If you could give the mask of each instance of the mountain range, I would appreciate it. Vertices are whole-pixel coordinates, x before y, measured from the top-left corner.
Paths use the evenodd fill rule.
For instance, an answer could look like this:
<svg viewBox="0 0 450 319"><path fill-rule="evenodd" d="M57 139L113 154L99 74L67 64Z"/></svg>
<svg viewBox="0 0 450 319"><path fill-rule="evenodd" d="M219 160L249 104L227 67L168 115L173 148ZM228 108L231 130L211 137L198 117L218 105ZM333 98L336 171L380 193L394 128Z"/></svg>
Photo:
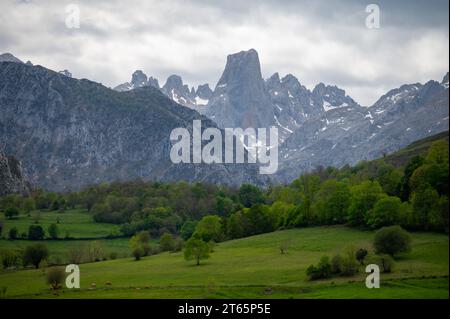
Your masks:
<svg viewBox="0 0 450 319"><path fill-rule="evenodd" d="M340 87L320 83L309 91L292 73L282 77L277 73L263 80L258 53L253 49L229 55L223 72L213 90L208 84L199 85L196 89L187 85L179 75L171 75L161 87L157 79L138 70L132 74L131 81L119 85L112 90L92 81L73 79L69 71L55 72L29 62L25 64L10 54L0 55L0 121L1 143L6 145L5 150L22 161L25 175L33 184L56 190L76 188L92 183L139 178L169 181L175 180L202 181L237 185L243 183L267 184L267 177L258 176L256 165L188 164L176 165L170 164L168 136L173 127L192 127L192 119L202 119L207 126L246 128L276 126L279 131L279 170L270 182L289 182L300 174L319 166L341 166L375 158L397 150L417 140L448 129L449 95L448 72L442 81L408 84L390 90L371 106L361 106Z"/></svg>

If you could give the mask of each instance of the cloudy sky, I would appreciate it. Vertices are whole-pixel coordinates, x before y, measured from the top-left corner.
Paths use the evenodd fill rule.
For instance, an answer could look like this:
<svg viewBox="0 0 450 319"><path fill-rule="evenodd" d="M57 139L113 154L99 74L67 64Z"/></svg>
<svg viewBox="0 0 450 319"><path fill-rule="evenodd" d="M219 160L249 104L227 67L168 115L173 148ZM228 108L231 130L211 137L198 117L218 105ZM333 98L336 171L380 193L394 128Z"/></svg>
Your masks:
<svg viewBox="0 0 450 319"><path fill-rule="evenodd" d="M188 85L196 85L208 82L214 88L223 70L228 54L252 48L258 50L264 78L278 71L281 76L292 72L310 90L319 82L338 85L362 105L371 105L381 95L390 89L405 83L424 82L430 79L441 80L449 68L449 0L424 0L420 1L400 0L376 1L380 9L380 29L366 28L366 6L374 1L348 0L303 1L299 0L233 1L194 0L190 1L108 0L87 1L0 0L0 53L10 52L18 58L56 70L68 69L76 78L88 78L111 87L129 80L133 70L141 69L148 75L156 76L162 85L170 74L180 74ZM69 4L76 4L80 11L80 28L68 28L66 22L72 8Z"/></svg>

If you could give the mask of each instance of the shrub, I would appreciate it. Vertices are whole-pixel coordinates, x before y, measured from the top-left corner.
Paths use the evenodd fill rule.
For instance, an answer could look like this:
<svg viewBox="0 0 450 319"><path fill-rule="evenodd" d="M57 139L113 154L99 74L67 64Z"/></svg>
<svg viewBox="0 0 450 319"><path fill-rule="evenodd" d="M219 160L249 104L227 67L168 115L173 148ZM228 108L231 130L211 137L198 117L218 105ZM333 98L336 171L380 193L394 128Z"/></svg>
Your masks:
<svg viewBox="0 0 450 319"><path fill-rule="evenodd" d="M136 261L139 261L144 254L145 254L144 250L141 246L137 246L132 250L132 254Z"/></svg>
<svg viewBox="0 0 450 319"><path fill-rule="evenodd" d="M63 282L65 278L65 270L61 267L52 267L47 270L46 275L46 279L47 283L51 285L51 286L54 291L60 289Z"/></svg>
<svg viewBox="0 0 450 319"><path fill-rule="evenodd" d="M172 251L174 247L175 243L175 241L173 237L174 236L169 233L164 233L161 237L159 243L161 251Z"/></svg>
<svg viewBox="0 0 450 319"><path fill-rule="evenodd" d="M407 232L399 226L392 226L390 227L385 227L379 230L375 235L374 241L374 245L375 249L378 254L388 254L392 256L398 253L410 251L410 245L411 239L409 233Z"/></svg>
<svg viewBox="0 0 450 319"><path fill-rule="evenodd" d="M359 264L364 265L364 260L366 257L368 253L367 249L361 248L356 251L356 259L361 263Z"/></svg>
<svg viewBox="0 0 450 319"><path fill-rule="evenodd" d="M338 274L342 272L342 259L341 255L338 254L333 257L331 261L331 272L334 274Z"/></svg>
<svg viewBox="0 0 450 319"><path fill-rule="evenodd" d="M373 228L378 228L391 225L398 223L400 218L401 200L397 197L390 196L386 196L381 198L369 212L366 218L367 220L367 225Z"/></svg>
<svg viewBox="0 0 450 319"><path fill-rule="evenodd" d="M68 251L68 261L72 264L80 264L84 259L86 253L86 249L82 246L78 246L74 247L71 247Z"/></svg>
<svg viewBox="0 0 450 319"><path fill-rule="evenodd" d="M322 279L329 278L331 274L331 269L332 269L330 261L328 256L323 256L325 257L322 257L317 266L312 265L307 269L306 273L308 277L312 280Z"/></svg>
<svg viewBox="0 0 450 319"><path fill-rule="evenodd" d="M355 274L358 270L358 262L356 259L356 254L355 250L351 247L347 247L346 251L342 260L342 274L345 276L351 276Z"/></svg>
<svg viewBox="0 0 450 319"><path fill-rule="evenodd" d="M117 253L116 252L112 252L109 254L109 258L112 260L116 259L117 257Z"/></svg>
<svg viewBox="0 0 450 319"><path fill-rule="evenodd" d="M14 227L10 229L8 235L9 239L17 239L18 235L18 229L15 227Z"/></svg>
<svg viewBox="0 0 450 319"><path fill-rule="evenodd" d="M2 265L5 270L9 268L16 267L18 267L20 263L20 256L16 252L9 250L5 250L0 252L0 258Z"/></svg>
<svg viewBox="0 0 450 319"><path fill-rule="evenodd" d="M58 238L59 230L57 224L56 224L52 223L54 224L49 225L48 229L48 233L51 239L56 239Z"/></svg>
<svg viewBox="0 0 450 319"><path fill-rule="evenodd" d="M6 209L4 213L5 217L9 219L13 219L15 217L19 215L19 211L14 207L10 207Z"/></svg>
<svg viewBox="0 0 450 319"><path fill-rule="evenodd" d="M31 264L37 269L38 268L41 261L47 259L49 255L49 252L47 246L43 244L38 243L38 244L31 245L26 247L24 252L23 261L25 266Z"/></svg>
<svg viewBox="0 0 450 319"><path fill-rule="evenodd" d="M175 239L174 247L173 248L173 252L178 252L182 250L183 249L184 243L183 239L178 237L178 238Z"/></svg>
<svg viewBox="0 0 450 319"><path fill-rule="evenodd" d="M380 255L379 264L379 265L384 273L389 273L393 270L395 262L393 258L390 255L386 254L382 254L384 255Z"/></svg>
<svg viewBox="0 0 450 319"><path fill-rule="evenodd" d="M28 239L31 240L42 240L44 237L44 232L43 228L39 225L30 225L28 231Z"/></svg>

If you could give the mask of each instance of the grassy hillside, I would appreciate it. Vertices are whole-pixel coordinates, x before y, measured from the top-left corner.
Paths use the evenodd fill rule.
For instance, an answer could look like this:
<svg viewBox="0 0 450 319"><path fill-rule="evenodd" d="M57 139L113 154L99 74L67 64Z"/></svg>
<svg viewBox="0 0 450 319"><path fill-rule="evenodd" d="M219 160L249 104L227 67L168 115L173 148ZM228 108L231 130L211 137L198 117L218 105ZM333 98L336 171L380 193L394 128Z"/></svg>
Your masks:
<svg viewBox="0 0 450 319"><path fill-rule="evenodd" d="M338 277L330 279L312 282L306 279L305 270L309 265L316 264L323 255L331 256L340 252L350 243L357 248L362 247L370 248L374 232L352 229L342 226L332 226L288 230L275 232L221 243L215 249L210 258L197 267L191 262L185 261L181 253L165 253L144 258L138 262L130 258L126 258L81 265L81 290L65 290L58 296L53 296L45 282L43 270L25 270L13 272L4 272L0 274L0 287L7 287L7 297L64 298L291 298L448 298L448 270L449 248L448 236L434 233L413 233L412 252L399 256L393 274L381 274L381 289L367 289L364 284L365 274L362 267L358 275L351 277ZM290 241L288 253L281 255L279 249L280 244L286 240ZM95 281L97 289L90 288ZM106 285L107 280L111 282L111 286Z"/></svg>
<svg viewBox="0 0 450 319"><path fill-rule="evenodd" d="M12 227L17 227L19 235L23 233L27 233L29 226L35 223L35 219L39 216L39 225L43 227L46 232L49 225L55 223L59 220L58 227L60 234L58 236L62 238L67 237L78 239L89 238L103 238L110 235L116 235L120 233L118 225L103 223L95 223L93 220L92 214L90 214L84 209L76 209L72 210L68 210L63 213L59 213L56 211L34 211L28 216L25 214L20 214L17 218L11 219L4 218L4 214L0 212L0 220L3 220L4 226L3 234L7 234Z"/></svg>
<svg viewBox="0 0 450 319"><path fill-rule="evenodd" d="M432 143L438 140L442 140L449 141L449 130L414 142L408 146L398 151L393 153L386 156L385 161L397 167L405 166L411 158L418 155L422 155L425 156Z"/></svg>

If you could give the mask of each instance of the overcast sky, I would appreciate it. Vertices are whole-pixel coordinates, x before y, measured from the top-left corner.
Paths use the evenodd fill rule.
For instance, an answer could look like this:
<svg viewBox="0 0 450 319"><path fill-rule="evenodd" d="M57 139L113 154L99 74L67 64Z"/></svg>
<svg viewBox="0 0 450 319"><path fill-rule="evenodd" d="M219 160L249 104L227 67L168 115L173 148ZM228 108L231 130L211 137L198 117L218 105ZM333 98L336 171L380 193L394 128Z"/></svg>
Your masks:
<svg viewBox="0 0 450 319"><path fill-rule="evenodd" d="M228 54L253 48L258 51L265 79L277 71L282 76L292 72L302 84L311 89L318 83L333 84L342 88L360 104L369 105L388 90L405 83L425 82L430 79L441 80L449 68L449 0L397 1L377 1L381 11L380 29L366 28L366 6L374 1L346 0L274 1L230 1L194 0L190 1L108 0L85 1L15 0L0 0L0 53L9 52L21 59L56 70L68 69L76 78L87 78L112 87L130 80L131 73L138 68L155 77L163 84L169 75L178 73L189 86L208 82L213 89L223 70ZM67 28L65 22L68 14L66 10L68 4L77 4L80 10L80 28Z"/></svg>

